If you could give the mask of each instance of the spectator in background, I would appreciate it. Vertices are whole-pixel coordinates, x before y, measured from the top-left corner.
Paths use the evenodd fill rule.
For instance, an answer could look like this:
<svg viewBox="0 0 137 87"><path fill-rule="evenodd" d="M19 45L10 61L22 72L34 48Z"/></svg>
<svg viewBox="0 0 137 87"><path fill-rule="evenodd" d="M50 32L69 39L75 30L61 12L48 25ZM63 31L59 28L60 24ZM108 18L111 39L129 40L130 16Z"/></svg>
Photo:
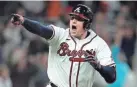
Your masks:
<svg viewBox="0 0 137 87"><path fill-rule="evenodd" d="M120 49L121 41L122 39L124 34L124 30L123 27L117 27L114 38L114 42L113 42L111 47L112 53L112 57L116 63L117 77L115 78L117 78L115 82L111 84L107 84L109 85L106 87L126 87L124 85L126 82L130 69L128 65L125 61L124 54L123 54L120 52L121 48Z"/></svg>
<svg viewBox="0 0 137 87"><path fill-rule="evenodd" d="M131 23L130 20L128 24L128 22L123 26L124 30L123 33L124 31L124 35L122 39L121 46L121 51L124 52L125 56L126 56L127 62L131 69L133 68L132 63L132 62L134 55L135 50L136 36L136 28L134 24L133 23L135 22L132 21Z"/></svg>
<svg viewBox="0 0 137 87"><path fill-rule="evenodd" d="M10 78L10 75L8 67L6 65L2 65L1 63L0 68L0 87L13 87L12 84L12 82Z"/></svg>
<svg viewBox="0 0 137 87"><path fill-rule="evenodd" d="M134 55L135 46L136 40L136 30L135 21L131 19L130 15L129 17L130 10L130 6L129 8L128 4L124 4L124 6L122 3L120 10L120 12L117 17L115 22L116 24L116 26L120 27L125 30L123 30L124 34L121 40L120 48L121 48L120 50L124 53L126 57L125 57L127 60L127 62L131 69L133 68L132 66L132 62Z"/></svg>
<svg viewBox="0 0 137 87"><path fill-rule="evenodd" d="M107 14L101 11L99 11L98 13L97 11L93 24L93 29L95 29L95 30L99 36L103 38L107 43L109 46L110 44L110 34L109 29L111 29L113 28L109 26L111 26L108 21L108 17Z"/></svg>
<svg viewBox="0 0 137 87"><path fill-rule="evenodd" d="M6 15L5 14L5 9L2 8L4 7L9 3L5 1L1 1L0 4L0 16Z"/></svg>
<svg viewBox="0 0 137 87"><path fill-rule="evenodd" d="M28 46L28 53L29 57L28 59L30 63L36 65L38 67L38 71L35 76L34 76L31 78L29 87L45 87L45 84L46 86L49 82L49 80L47 74L47 58L48 56L44 54L48 53L48 48L49 50L47 43L46 43L39 38L41 37L35 36L35 38L31 40Z"/></svg>
<svg viewBox="0 0 137 87"><path fill-rule="evenodd" d="M64 18L64 14L66 14L65 9L65 7L63 7L65 3L64 3L60 1L51 1L47 3L49 4L48 5L47 8L45 12L46 12L45 15L46 13L45 20L45 21L49 21L47 22L57 25L55 26L60 26L65 28L66 27Z"/></svg>
<svg viewBox="0 0 137 87"><path fill-rule="evenodd" d="M28 44L28 54L31 55L35 55L39 53L43 53L48 52L49 46L48 48L48 43L45 42L41 39L39 38L41 37L35 36L36 37L29 41L31 42Z"/></svg>
<svg viewBox="0 0 137 87"><path fill-rule="evenodd" d="M47 12L48 10L47 14L47 18L50 20L51 20L55 21L58 20L61 14L61 13L63 10L62 6L60 1L50 1L48 5Z"/></svg>
<svg viewBox="0 0 137 87"><path fill-rule="evenodd" d="M137 18L137 4L136 6L137 2L135 1L120 1L122 7L124 4L124 6L128 6L129 12L130 14L129 15L132 19L136 20Z"/></svg>
<svg viewBox="0 0 137 87"><path fill-rule="evenodd" d="M10 23L10 22L7 21L6 25L5 23L5 28L3 32L4 37L6 41L6 42L3 48L3 52L4 60L7 61L8 60L8 56L13 49L22 42L21 41L20 30L18 26L18 28Z"/></svg>
<svg viewBox="0 0 137 87"><path fill-rule="evenodd" d="M13 13L15 13L17 8L19 8L23 6L21 5L20 1L2 1L6 3L2 3L2 4L5 4L5 6L2 5L3 6L2 9L4 9L4 15L1 16L7 16ZM0 3L1 3L1 2Z"/></svg>
<svg viewBox="0 0 137 87"><path fill-rule="evenodd" d="M106 1L108 5L108 13L109 21L112 22L113 22L117 15L120 10L120 2L118 1Z"/></svg>
<svg viewBox="0 0 137 87"><path fill-rule="evenodd" d="M41 14L44 9L45 5L44 1L22 1L20 2L23 7L24 7L28 14L26 15L33 17L37 17L41 16Z"/></svg>
<svg viewBox="0 0 137 87"><path fill-rule="evenodd" d="M4 43L3 52L3 56L5 61L8 61L9 56L7 55L10 55L11 51L13 50L18 46L22 46L22 47L26 46L26 41L28 41L28 39L32 34L29 33L29 35L28 35L28 31L24 30L22 26L17 27L11 24L12 23L8 21L10 20L6 20L5 23L5 29L3 31L3 35L6 41L5 45ZM25 9L24 9L20 7L16 9L16 13L20 14L25 16L26 14L26 13Z"/></svg>
<svg viewBox="0 0 137 87"><path fill-rule="evenodd" d="M24 8L22 7L20 7L16 9L16 13L21 14L19 15L24 15L25 17L26 13L26 12Z"/></svg>
<svg viewBox="0 0 137 87"><path fill-rule="evenodd" d="M45 55L37 56L39 55L31 56L31 59L27 54L27 50L22 48L17 48L17 49L13 51L13 55L11 63L10 67L11 65L12 67L10 68L11 72L11 78L13 83L13 87L45 87L45 85L49 82L48 77L46 71L46 66L42 63L46 63L46 60L43 60L44 57L46 59L44 56ZM44 61L40 62L40 60L42 60Z"/></svg>
<svg viewBox="0 0 137 87"><path fill-rule="evenodd" d="M34 76L37 72L37 67L33 65L27 61L27 57L26 53L27 53L25 49L20 48L16 48L16 49L12 51L14 53L10 56L12 56L12 59L10 67L11 75L11 79L13 83L13 87L27 87L29 86L29 82L33 75Z"/></svg>
<svg viewBox="0 0 137 87"><path fill-rule="evenodd" d="M4 63L3 52L3 47L6 42L3 31L4 31L4 23L1 23L0 21L0 64Z"/></svg>
<svg viewBox="0 0 137 87"><path fill-rule="evenodd" d="M35 53L37 54L32 56L32 54L30 59L29 57L29 61L33 64L34 64L38 67L38 71L35 76L32 77L30 83L29 87L45 87L48 83L49 85L49 79L47 75L47 60L48 54L46 53Z"/></svg>

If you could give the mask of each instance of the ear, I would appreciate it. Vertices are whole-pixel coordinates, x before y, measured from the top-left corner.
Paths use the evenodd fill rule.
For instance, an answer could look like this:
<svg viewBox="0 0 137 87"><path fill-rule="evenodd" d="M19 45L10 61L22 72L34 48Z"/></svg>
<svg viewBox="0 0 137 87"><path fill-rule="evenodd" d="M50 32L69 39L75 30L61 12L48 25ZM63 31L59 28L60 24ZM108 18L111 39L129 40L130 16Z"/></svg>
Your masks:
<svg viewBox="0 0 137 87"><path fill-rule="evenodd" d="M88 22L84 22L84 29L89 30L87 29L91 29L90 28L92 24L93 23Z"/></svg>

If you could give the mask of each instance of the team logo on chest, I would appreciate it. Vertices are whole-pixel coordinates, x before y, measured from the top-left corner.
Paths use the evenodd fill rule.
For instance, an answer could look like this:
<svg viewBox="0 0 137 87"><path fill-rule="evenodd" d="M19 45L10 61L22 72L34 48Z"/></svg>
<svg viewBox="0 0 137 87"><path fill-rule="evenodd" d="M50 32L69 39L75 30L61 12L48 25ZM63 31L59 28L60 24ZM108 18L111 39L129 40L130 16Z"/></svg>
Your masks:
<svg viewBox="0 0 137 87"><path fill-rule="evenodd" d="M87 51L81 50L77 50L79 51L75 50L71 50L70 51L69 46L66 42L62 42L60 45L60 47L58 51L57 50L57 54L59 54L60 56L64 56L68 55L66 56L77 57L75 56L82 57L85 53ZM93 49L90 49L92 50L88 50L92 52L93 56L97 55L96 54L95 50L94 52Z"/></svg>

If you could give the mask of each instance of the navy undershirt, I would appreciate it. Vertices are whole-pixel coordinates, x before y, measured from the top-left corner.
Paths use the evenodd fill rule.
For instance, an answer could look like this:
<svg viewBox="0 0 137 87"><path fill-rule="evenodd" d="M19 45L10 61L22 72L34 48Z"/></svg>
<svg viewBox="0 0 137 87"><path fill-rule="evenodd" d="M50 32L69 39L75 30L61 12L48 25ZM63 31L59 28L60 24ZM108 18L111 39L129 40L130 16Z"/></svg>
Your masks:
<svg viewBox="0 0 137 87"><path fill-rule="evenodd" d="M51 38L53 34L53 30L51 26L46 26L42 24L38 23L40 22L35 21L25 18L24 23L22 25L29 31L40 36L45 38L46 39L50 39ZM102 66L102 68L101 69L97 69L98 72L103 76L106 81L106 82L111 83L115 81L116 79L116 74L115 67L106 66ZM89 36L90 32L89 33L88 31L87 36Z"/></svg>

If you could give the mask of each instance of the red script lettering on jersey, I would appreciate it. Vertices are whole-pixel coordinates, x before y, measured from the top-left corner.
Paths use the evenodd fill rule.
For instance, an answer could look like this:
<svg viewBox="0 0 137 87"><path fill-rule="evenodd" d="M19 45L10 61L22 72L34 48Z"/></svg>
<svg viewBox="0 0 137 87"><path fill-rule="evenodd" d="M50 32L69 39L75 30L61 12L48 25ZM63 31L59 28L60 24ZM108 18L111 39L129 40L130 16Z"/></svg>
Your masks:
<svg viewBox="0 0 137 87"><path fill-rule="evenodd" d="M69 45L65 42L64 42L60 44L60 47L58 51L57 50L57 54L59 54L61 56L67 56L65 55L69 56L73 57L73 58L77 56L81 58L86 52L87 51L81 50L76 51L78 50L71 50L69 49ZM96 52L95 54L95 50L94 52L92 48L91 50L90 50L93 56L95 56Z"/></svg>

